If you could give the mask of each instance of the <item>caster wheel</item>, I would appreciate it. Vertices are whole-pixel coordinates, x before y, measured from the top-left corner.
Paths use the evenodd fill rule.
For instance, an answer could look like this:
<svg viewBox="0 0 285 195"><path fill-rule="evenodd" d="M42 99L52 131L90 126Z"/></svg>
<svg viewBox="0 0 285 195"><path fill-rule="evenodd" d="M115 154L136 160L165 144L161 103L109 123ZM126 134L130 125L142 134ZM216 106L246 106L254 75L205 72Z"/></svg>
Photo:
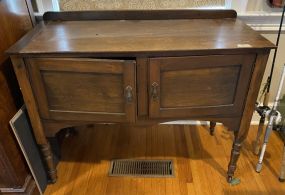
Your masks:
<svg viewBox="0 0 285 195"><path fill-rule="evenodd" d="M285 182L285 178L279 178L280 183L281 182Z"/></svg>

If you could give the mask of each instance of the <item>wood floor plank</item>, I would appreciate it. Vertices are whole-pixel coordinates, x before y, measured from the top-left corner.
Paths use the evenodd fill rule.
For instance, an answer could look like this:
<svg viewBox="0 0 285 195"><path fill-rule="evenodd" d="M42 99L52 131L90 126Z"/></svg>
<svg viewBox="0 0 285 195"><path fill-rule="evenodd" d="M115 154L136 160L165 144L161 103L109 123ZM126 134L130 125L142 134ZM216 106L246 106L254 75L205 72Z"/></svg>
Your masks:
<svg viewBox="0 0 285 195"><path fill-rule="evenodd" d="M212 194L212 192L209 185L208 186L209 178L210 178L205 167L205 163L203 162L204 156L204 150L202 145L198 127L194 126L191 126L190 129L193 146L195 155L194 159L190 161L193 176L193 180L196 190L197 194L203 194L208 195Z"/></svg>
<svg viewBox="0 0 285 195"><path fill-rule="evenodd" d="M166 126L161 126L160 128L163 133L163 139L165 151L165 158L169 160L169 159L173 160L174 165L177 165L177 158L175 157L176 151L175 140L173 139L175 134L173 125L168 125ZM179 194L180 194L179 175L178 167L176 166L174 166L174 174L175 174L173 178L167 178L165 179L166 185L166 194L174 195Z"/></svg>
<svg viewBox="0 0 285 195"><path fill-rule="evenodd" d="M165 155L163 144L163 140L160 132L161 128L158 126L154 126L150 128L151 130L150 134L151 144L151 153L148 155L150 155L152 159L163 159ZM151 185L152 193L155 194L166 194L166 183L164 179L153 177L155 178L151 178Z"/></svg>
<svg viewBox="0 0 285 195"><path fill-rule="evenodd" d="M95 129L94 133L93 133L96 137L90 145L89 148L90 155L89 155L91 167L91 172L90 179L86 181L87 185L86 195L87 194L91 194L95 191L99 194L103 194L105 193L107 189L108 179L108 173L110 162L110 154L113 154L112 150L116 147L116 143L113 142L118 139L117 138L118 133L114 129L107 127L110 125L98 125L93 128ZM95 164L96 162L96 166L92 166L94 162Z"/></svg>
<svg viewBox="0 0 285 195"><path fill-rule="evenodd" d="M261 174L256 173L254 168L258 159L252 152L252 142L256 134L257 128L252 125L247 139L244 143L235 176L242 180L238 186L230 186L226 181L225 177L232 144L233 134L227 130L223 125L217 125L214 137L209 135L208 126L170 125L163 125L148 127L138 127L126 125L94 125L96 126L80 127L78 135L67 138L64 142L62 148L62 160L58 166L58 180L56 184L49 185L45 193L47 195L76 194L91 195L95 194L104 195L182 195L186 194L193 195L221 194L238 195L244 194L248 195L271 194L277 195L285 194L285 184L278 181L279 172L283 145L276 133L272 133L264 159L264 164ZM170 178L113 177L109 177L108 172L111 160L114 159L170 159L174 161L175 177Z"/></svg>
<svg viewBox="0 0 285 195"><path fill-rule="evenodd" d="M208 173L208 177L211 178L215 178L215 180L210 180L208 183L212 192L218 194L223 194L225 184L226 185L228 185L224 177L225 174L226 176L226 170L228 161L229 160L225 158L225 152L224 152L219 140L219 127L220 126L216 127L216 131L214 136L209 136L209 127L207 126L199 126L201 127L196 127L199 129L201 140L203 147L205 157L204 162L209 166L207 167Z"/></svg>

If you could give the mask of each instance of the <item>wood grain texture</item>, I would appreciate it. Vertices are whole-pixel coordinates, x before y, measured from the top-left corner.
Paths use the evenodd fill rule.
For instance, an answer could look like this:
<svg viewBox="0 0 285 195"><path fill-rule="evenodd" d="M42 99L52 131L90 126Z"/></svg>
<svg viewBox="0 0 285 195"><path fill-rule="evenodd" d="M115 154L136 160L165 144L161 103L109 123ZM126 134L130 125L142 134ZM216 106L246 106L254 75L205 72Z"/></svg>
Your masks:
<svg viewBox="0 0 285 195"><path fill-rule="evenodd" d="M136 74L137 80L137 99L139 103L138 106L138 117L146 118L148 114L148 65L149 59L145 58L137 58L137 70Z"/></svg>
<svg viewBox="0 0 285 195"><path fill-rule="evenodd" d="M248 138L244 144L244 148L242 149L237 172L242 182L236 186L231 186L225 182L224 177L231 147L230 139L233 140L233 134L220 125L216 126L215 136L209 136L208 126L169 125L162 125L149 128L112 125L96 125L93 127L78 127L79 132L78 137L71 137L65 140L63 144L63 158L59 165L58 170L59 178L57 183L48 187L44 195L55 194L72 194L129 195L167 195L171 194L180 195L195 194L199 195L214 194L241 194L245 195L260 194L268 195L271 194L281 195L285 193L285 186L278 181L279 170L283 145L276 133L272 135L268 149L265 156L265 163L264 168L260 174L255 172L254 166L258 159L252 152L252 148L251 144L254 139L257 127L252 125ZM108 177L108 169L112 158L173 159L175 164L175 178L143 178L121 177Z"/></svg>
<svg viewBox="0 0 285 195"><path fill-rule="evenodd" d="M57 59L47 58L32 58L26 60L31 78L31 82L36 98L38 104L41 117L45 119L53 119L58 120L62 119L69 120L82 120L99 121L105 117L104 121L115 122L127 122L135 121L136 103L135 65L134 61L117 60L83 59L67 59L61 58ZM131 90L132 101L126 102L127 88Z"/></svg>
<svg viewBox="0 0 285 195"><path fill-rule="evenodd" d="M240 66L238 64L237 66L227 67L220 67L204 70L206 69L182 70L177 70L161 72L161 108L175 108L183 106L188 107L205 107L219 105L230 105L234 103L234 98L239 77ZM191 98L191 94L196 94L196 96ZM198 89L194 87L199 86ZM203 83L200 81L206 81Z"/></svg>
<svg viewBox="0 0 285 195"><path fill-rule="evenodd" d="M11 57L13 64L14 70L17 76L17 77L23 96L28 112L31 123L35 137L37 143L40 147L44 156L46 165L48 170L47 171L49 175L51 182L55 182L57 177L56 172L55 166L53 160L53 156L47 139L45 135L44 129L38 112L38 106L35 99L29 79L28 71L27 70L25 65L24 60L16 56L12 56L14 57Z"/></svg>
<svg viewBox="0 0 285 195"><path fill-rule="evenodd" d="M26 4L26 0L1 0L0 5L0 22L1 26L0 31L0 64L1 64L6 60L7 60L9 56L4 54L6 49L7 49L17 41L28 31L32 29L32 24L29 10ZM14 11L17 10L16 12ZM17 24L19 25L14 25Z"/></svg>
<svg viewBox="0 0 285 195"><path fill-rule="evenodd" d="M18 53L27 43L28 42L35 36L36 36L39 31L41 30L44 25L44 22L39 22L33 29L28 32L20 39L13 45L6 49L8 50L5 51L7 55L8 54Z"/></svg>
<svg viewBox="0 0 285 195"><path fill-rule="evenodd" d="M243 117L241 121L239 133L238 132L237 138L240 140L244 140L246 137L249 129L250 123L255 107L255 105L259 90L255 90L260 88L261 83L266 66L267 62L269 56L267 52L266 53L260 54L257 57L255 64L254 72L253 72L247 96L248 97L246 101L243 113Z"/></svg>
<svg viewBox="0 0 285 195"><path fill-rule="evenodd" d="M248 133L251 120L255 107L256 100L258 95L258 90L256 90L256 86L259 89L262 79L264 70L265 70L268 57L268 53L263 53L265 54L259 54L257 57L255 64L254 72L253 72L245 104L243 112L243 116L240 123L239 130L235 132L235 136L233 146L232 145L231 158L228 167L228 181L230 181L231 180L233 176L237 166L237 162L240 155L240 152L243 142L247 136Z"/></svg>
<svg viewBox="0 0 285 195"><path fill-rule="evenodd" d="M210 55L206 56L199 56L164 58L150 58L149 83L149 92L150 90L149 102L150 118L156 118L178 117L209 116L215 115L218 113L233 116L240 116L245 100L253 66L255 61L255 55ZM154 99L151 91L154 84L158 85L157 90L158 98Z"/></svg>
<svg viewBox="0 0 285 195"><path fill-rule="evenodd" d="M235 138L228 172L228 176L233 176L236 166L242 141L246 137L254 104L267 58L270 50L274 45L233 16L227 19L227 15L235 12L213 11L195 11L191 10L180 13L173 11L153 11L135 12L131 11L115 12L116 20L110 20L112 12L79 12L78 21L74 21L74 13L63 13L48 15L56 21L48 21L12 48L9 52L18 56L13 58L19 82L23 88L23 92L26 103L30 106L32 121L36 127L41 127L34 131L38 141L45 141L45 135L53 135L63 127L68 127L73 124L87 124L96 122L135 123L149 123L185 119L196 119L223 122L235 132ZM48 150L46 158L50 173L54 173ZM128 18L133 14L146 19L136 20ZM170 19L176 12L180 18ZM98 17L98 19L89 21L93 17ZM42 126L52 128L44 130ZM42 148L48 148L45 142ZM29 73L24 69L29 67ZM62 21L65 17L69 21ZM120 20L125 17L129 20ZM216 12L218 19L214 16Z"/></svg>
<svg viewBox="0 0 285 195"><path fill-rule="evenodd" d="M18 108L22 105L22 100L17 82L9 56L5 54L5 50L22 37L26 32L32 28L32 24L30 16L30 11L27 6L28 1L22 0L1 0L0 3L0 73L0 195L1 193L1 188L11 189L16 188L20 188L25 184L25 180L30 174L28 167L15 138L12 130L10 127L9 122L16 113Z"/></svg>
<svg viewBox="0 0 285 195"><path fill-rule="evenodd" d="M236 19L188 19L180 20L141 20L133 21L127 20L119 21L115 20L99 21L77 21L55 22L50 22L43 27L45 31L39 31L32 41L24 45L21 50L16 52L22 54L33 54L37 53L48 54L62 53L66 54L71 53L98 53L102 54L106 53L123 54L127 57L136 54L155 52L187 51L189 52L211 50L217 51L228 49L235 49L239 50L246 49L253 51L262 48L274 48L275 46L242 22ZM206 25L208 30L203 30ZM17 51L13 50L9 53Z"/></svg>
<svg viewBox="0 0 285 195"><path fill-rule="evenodd" d="M21 153L19 148L16 146L17 142L15 139L9 124L9 121L14 115L17 111L17 108L14 100L12 91L9 84L15 83L6 79L8 75L6 71L12 68L10 62L0 64L0 103L1 101L0 108L0 145L1 149L0 154L0 164L2 172L0 172L0 187L13 187L13 185L18 185L20 186L24 184L26 176L28 175L28 170L26 166L25 161Z"/></svg>
<svg viewBox="0 0 285 195"><path fill-rule="evenodd" d="M36 103L35 99L29 79L28 71L26 70L26 66L24 62L21 58L14 56L11 57L13 64L15 73L16 73L18 81L20 85L24 100L27 107L27 108L35 136L38 144L46 144L47 142L41 122L38 111L38 106Z"/></svg>

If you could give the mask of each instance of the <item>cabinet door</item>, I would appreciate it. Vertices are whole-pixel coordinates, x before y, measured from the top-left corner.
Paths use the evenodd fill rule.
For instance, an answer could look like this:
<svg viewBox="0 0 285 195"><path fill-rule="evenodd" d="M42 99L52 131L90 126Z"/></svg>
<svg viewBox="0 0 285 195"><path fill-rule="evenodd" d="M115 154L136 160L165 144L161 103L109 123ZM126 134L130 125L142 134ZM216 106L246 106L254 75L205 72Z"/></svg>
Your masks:
<svg viewBox="0 0 285 195"><path fill-rule="evenodd" d="M178 118L197 117L217 115L222 116L236 116L241 115L247 93L253 65L255 60L256 55L212 55L210 56L173 57L165 58L152 58L149 62L149 106L150 118Z"/></svg>
<svg viewBox="0 0 285 195"><path fill-rule="evenodd" d="M77 120L109 122L131 122L135 121L136 105L135 64L135 61L127 60L116 60L88 59L80 58L76 59L58 58L30 58L26 60L29 71L32 86L38 104L41 117L45 119L66 120Z"/></svg>

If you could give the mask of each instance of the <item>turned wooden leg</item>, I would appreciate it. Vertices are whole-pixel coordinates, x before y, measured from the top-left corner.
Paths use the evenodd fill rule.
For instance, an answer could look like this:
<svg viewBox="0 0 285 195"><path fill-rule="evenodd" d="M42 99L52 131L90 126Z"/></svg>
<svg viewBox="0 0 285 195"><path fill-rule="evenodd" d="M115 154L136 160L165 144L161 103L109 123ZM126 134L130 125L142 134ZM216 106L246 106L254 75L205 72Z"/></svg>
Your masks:
<svg viewBox="0 0 285 195"><path fill-rule="evenodd" d="M239 126L238 128L232 129L235 133L234 132L235 136L234 142L232 148L230 162L229 161L227 176L228 174L227 181L231 183L237 166L237 162L239 157L242 144L242 142L246 139L250 125L251 120L259 90L258 89L261 83L263 75L266 65L268 57L268 52L267 54L263 53L265 54L257 55L254 68L252 75L252 80L251 78L249 89L247 93L247 100L246 98L243 114L240 121Z"/></svg>
<svg viewBox="0 0 285 195"><path fill-rule="evenodd" d="M57 164L61 157L61 151L60 140L58 136L53 136L55 137L47 137L49 143L51 148L52 154L53 152L53 157L55 164Z"/></svg>
<svg viewBox="0 0 285 195"><path fill-rule="evenodd" d="M227 181L230 183L233 178L235 170L236 170L237 164L238 159L239 159L241 147L242 145L241 141L237 139L237 136L235 136L235 139L232 147L231 154L230 163L229 161L227 176Z"/></svg>
<svg viewBox="0 0 285 195"><path fill-rule="evenodd" d="M16 74L21 90L29 116L33 130L34 135L37 142L40 148L45 161L46 167L48 169L48 173L52 183L55 183L57 177L55 167L53 160L53 157L49 143L47 140L43 126L40 116L38 112L38 108L30 82L28 71L26 70L26 66L24 61L23 58L21 58L17 56L12 56L14 57L11 57L13 64L14 70Z"/></svg>
<svg viewBox="0 0 285 195"><path fill-rule="evenodd" d="M51 183L55 183L57 179L57 173L54 162L53 155L52 151L51 150L50 144L43 144L39 145L45 161L48 172L48 176L50 177L50 181Z"/></svg>
<svg viewBox="0 0 285 195"><path fill-rule="evenodd" d="M216 124L216 122L214 122L210 121L210 135L212 135L213 137L214 133Z"/></svg>

